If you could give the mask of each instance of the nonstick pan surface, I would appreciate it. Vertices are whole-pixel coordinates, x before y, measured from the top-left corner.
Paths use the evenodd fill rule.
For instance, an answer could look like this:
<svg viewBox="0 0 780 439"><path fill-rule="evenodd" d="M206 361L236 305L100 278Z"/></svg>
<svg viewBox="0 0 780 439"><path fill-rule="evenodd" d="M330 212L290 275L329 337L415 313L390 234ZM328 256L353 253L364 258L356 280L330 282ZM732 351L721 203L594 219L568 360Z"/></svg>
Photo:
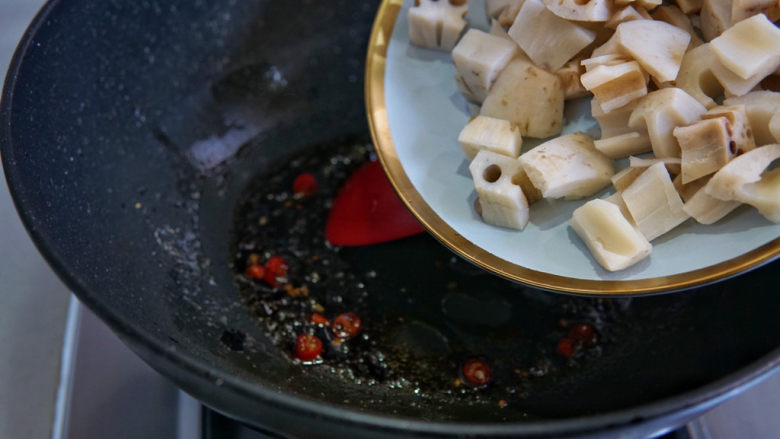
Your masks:
<svg viewBox="0 0 780 439"><path fill-rule="evenodd" d="M413 379L396 389L381 380L373 386L323 366L298 366L243 296L234 268L252 196L268 188L271 177L284 174L292 164L368 141L362 93L363 57L377 2L93 2L64 0L47 3L20 44L7 77L0 110L2 161L18 211L41 252L77 296L107 322L146 361L207 404L242 421L292 435L339 434L386 437L396 434L509 436L582 434L601 438L605 431L648 434L682 422L778 367L780 297L773 263L729 281L692 291L632 299L575 298L524 288L477 272L427 236L338 252L339 262L359 280L373 270L378 274L363 283L368 296L360 301L344 292L343 303L359 307L373 338L396 333L395 343L412 345L419 366L442 365L438 372L415 371L413 360L402 364L392 377ZM556 343L567 331L561 320L589 322L599 330L599 344L571 362L556 354ZM487 388L453 392L441 383L457 377L458 363L474 355L494 364L495 382ZM349 170L344 167L338 177L323 183L323 196L332 195ZM236 156L207 153L215 142ZM321 300L335 300L335 295L323 290Z"/></svg>

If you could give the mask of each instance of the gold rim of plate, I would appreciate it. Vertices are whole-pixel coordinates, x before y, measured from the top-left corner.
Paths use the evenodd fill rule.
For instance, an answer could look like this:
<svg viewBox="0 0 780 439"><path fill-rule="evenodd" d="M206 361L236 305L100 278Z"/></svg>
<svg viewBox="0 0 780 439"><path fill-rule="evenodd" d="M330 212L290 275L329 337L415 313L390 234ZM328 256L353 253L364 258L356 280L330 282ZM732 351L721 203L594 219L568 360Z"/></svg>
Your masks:
<svg viewBox="0 0 780 439"><path fill-rule="evenodd" d="M395 149L390 131L385 99L385 70L387 50L395 23L403 4L403 0L382 0L371 33L367 54L365 77L365 99L371 134L379 159L393 187L409 210L431 234L463 258L485 269L508 279L542 289L589 295L633 295L684 289L710 283L730 277L770 261L780 253L780 237L749 252L726 261L700 269L668 276L625 281L578 279L537 271L509 262L494 255L463 237L438 216L426 202L411 182L405 172Z"/></svg>

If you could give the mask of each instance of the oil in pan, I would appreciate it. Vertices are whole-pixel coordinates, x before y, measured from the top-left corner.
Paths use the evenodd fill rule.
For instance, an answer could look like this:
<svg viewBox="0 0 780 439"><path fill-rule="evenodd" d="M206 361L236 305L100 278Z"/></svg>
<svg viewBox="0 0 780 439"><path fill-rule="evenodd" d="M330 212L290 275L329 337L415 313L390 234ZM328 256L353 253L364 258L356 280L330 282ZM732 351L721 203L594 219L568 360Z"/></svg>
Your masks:
<svg viewBox="0 0 780 439"><path fill-rule="evenodd" d="M495 404L501 407L531 401L538 388L549 388L601 354L617 334L611 333L612 322L621 321L631 299L591 299L546 293L497 278L455 256L427 233L382 244L338 248L324 239L327 216L339 188L356 168L375 158L371 146L359 140L310 148L306 153L279 165L276 173L258 176L248 187L238 207L233 239L235 282L257 322L280 351L312 373L322 368L356 385L381 386L426 397L469 399L481 404Z"/></svg>

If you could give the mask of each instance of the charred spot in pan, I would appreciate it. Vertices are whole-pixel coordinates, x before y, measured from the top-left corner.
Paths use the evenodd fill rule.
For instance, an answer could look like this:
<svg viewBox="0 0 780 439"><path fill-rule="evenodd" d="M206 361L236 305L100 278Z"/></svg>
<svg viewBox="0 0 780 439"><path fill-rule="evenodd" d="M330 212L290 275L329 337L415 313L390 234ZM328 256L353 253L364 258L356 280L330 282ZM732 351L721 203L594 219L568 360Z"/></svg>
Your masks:
<svg viewBox="0 0 780 439"><path fill-rule="evenodd" d="M238 330L230 328L230 329L224 330L219 340L227 347L231 350L236 351L243 351L245 348L244 344L246 339L246 334Z"/></svg>

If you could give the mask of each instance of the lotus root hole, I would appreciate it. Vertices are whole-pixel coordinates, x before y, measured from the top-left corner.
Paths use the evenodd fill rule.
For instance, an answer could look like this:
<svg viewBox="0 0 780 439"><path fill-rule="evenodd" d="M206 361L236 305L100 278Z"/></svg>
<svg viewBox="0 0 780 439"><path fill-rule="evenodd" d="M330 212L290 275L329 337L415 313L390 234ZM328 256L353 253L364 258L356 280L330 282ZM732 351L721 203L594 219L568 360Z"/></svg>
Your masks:
<svg viewBox="0 0 780 439"><path fill-rule="evenodd" d="M496 164L492 164L486 168L483 172L483 176L484 180L490 183L496 182L502 175L502 171L500 167Z"/></svg>

